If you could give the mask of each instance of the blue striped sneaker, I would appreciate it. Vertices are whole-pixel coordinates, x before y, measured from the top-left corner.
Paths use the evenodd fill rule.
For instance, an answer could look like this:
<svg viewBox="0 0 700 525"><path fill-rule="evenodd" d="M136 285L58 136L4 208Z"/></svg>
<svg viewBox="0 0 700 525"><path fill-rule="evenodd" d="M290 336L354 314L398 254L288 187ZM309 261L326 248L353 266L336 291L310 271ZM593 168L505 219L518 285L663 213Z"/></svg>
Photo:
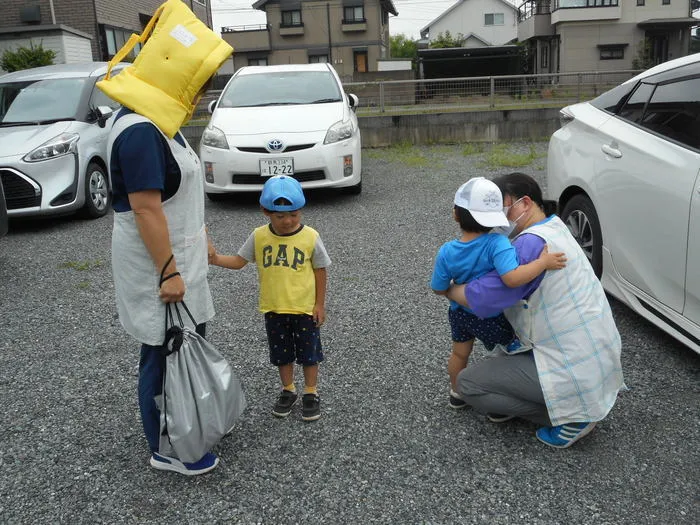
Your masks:
<svg viewBox="0 0 700 525"><path fill-rule="evenodd" d="M549 446L556 448L567 448L591 432L596 425L596 422L581 422L579 423L569 423L552 427L544 427L537 430L536 435L537 439Z"/></svg>
<svg viewBox="0 0 700 525"><path fill-rule="evenodd" d="M206 453L199 461L192 463L185 463L176 458L166 456L153 452L149 463L154 469L171 471L188 476L193 476L203 474L212 470L218 465L219 459L214 453Z"/></svg>

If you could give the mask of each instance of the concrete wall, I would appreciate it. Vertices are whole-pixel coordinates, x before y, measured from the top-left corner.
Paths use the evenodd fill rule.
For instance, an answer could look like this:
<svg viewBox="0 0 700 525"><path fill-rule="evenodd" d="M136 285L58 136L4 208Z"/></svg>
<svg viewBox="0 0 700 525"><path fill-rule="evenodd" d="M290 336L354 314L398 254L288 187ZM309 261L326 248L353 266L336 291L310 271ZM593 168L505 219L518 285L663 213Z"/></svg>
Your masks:
<svg viewBox="0 0 700 525"><path fill-rule="evenodd" d="M483 142L526 140L540 140L549 136L559 128L559 109L538 109L493 111L387 116L364 116L359 118L363 147L385 147L395 143L409 142L417 144ZM205 126L183 127L183 133L194 149L198 150L199 142Z"/></svg>

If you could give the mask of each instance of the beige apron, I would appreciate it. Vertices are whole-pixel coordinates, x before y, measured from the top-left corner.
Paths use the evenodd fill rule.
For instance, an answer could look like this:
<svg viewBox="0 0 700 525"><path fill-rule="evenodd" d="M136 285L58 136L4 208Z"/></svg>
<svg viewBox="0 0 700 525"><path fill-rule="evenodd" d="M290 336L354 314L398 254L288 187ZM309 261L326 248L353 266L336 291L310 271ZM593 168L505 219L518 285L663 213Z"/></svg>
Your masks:
<svg viewBox="0 0 700 525"><path fill-rule="evenodd" d="M207 278L208 267L206 235L204 221L204 193L200 161L188 144L184 148L174 139L169 139L163 134L181 171L181 182L177 192L162 205L167 220L171 244L177 267L186 285L185 301L197 323L207 322L215 315ZM140 342L151 345L163 344L165 329L165 305L159 298L160 268L156 268L140 235L135 220L133 211L114 213L114 222L112 240L112 264L117 306L120 321L126 331ZM116 122L110 134L108 152L110 158L114 142L121 132L130 126L138 123L151 121L139 114L126 114ZM187 315L183 315L183 320L187 326L193 326Z"/></svg>

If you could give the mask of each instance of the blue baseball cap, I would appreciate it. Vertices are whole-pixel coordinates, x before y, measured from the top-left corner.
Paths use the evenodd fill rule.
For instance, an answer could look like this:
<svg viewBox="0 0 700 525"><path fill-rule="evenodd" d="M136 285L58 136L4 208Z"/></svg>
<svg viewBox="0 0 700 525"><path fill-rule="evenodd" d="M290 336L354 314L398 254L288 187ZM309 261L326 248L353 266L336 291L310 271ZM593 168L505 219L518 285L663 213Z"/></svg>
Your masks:
<svg viewBox="0 0 700 525"><path fill-rule="evenodd" d="M270 211L282 212L298 210L305 205L305 199L301 185L297 180L291 177L282 175L272 177L265 182L259 202L262 207ZM292 204L274 204L280 198L285 199Z"/></svg>

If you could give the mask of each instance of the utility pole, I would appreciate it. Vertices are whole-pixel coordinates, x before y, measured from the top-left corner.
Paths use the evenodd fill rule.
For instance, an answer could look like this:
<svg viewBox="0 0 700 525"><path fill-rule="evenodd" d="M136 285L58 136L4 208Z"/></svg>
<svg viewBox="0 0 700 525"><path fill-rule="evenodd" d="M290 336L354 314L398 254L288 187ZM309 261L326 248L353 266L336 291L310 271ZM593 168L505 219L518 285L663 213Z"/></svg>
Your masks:
<svg viewBox="0 0 700 525"><path fill-rule="evenodd" d="M326 4L327 12L327 16L328 38L328 45L329 59L329 63L332 64L333 63L332 50L331 28L330 15L330 4L328 3Z"/></svg>

